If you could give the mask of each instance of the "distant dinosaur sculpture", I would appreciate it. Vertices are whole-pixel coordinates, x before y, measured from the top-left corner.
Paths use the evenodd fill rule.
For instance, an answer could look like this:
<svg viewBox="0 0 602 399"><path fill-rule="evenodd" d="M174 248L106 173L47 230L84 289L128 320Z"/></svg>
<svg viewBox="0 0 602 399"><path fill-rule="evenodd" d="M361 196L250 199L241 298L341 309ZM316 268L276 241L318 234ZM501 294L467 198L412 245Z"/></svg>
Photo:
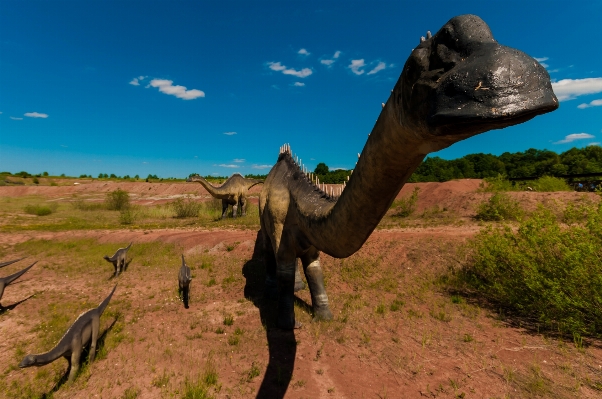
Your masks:
<svg viewBox="0 0 602 399"><path fill-rule="evenodd" d="M499 44L495 41L488 26L476 15L463 15L451 19L433 37L429 32L412 52L369 137L349 181L335 190L324 186L294 159L289 144L281 147L278 160L266 179L260 195L259 207L261 228L266 244L266 294L278 296L277 323L283 329L299 328L294 315L295 258L300 258L310 290L315 319L332 319L319 258L320 251L336 258L345 258L359 250L378 224L405 183L427 154L447 147L459 141L489 130L502 128L527 121L538 115L555 110L558 106L547 72L536 60L522 52Z"/></svg>
<svg viewBox="0 0 602 399"><path fill-rule="evenodd" d="M24 269L8 276L0 278L0 299L1 301L5 288L5 287L9 285L28 271L32 267L37 263L37 261L32 264ZM7 266L25 258L22 258L17 260L2 263L0 266L1 267ZM0 309L4 308L0 303Z"/></svg>
<svg viewBox="0 0 602 399"><path fill-rule="evenodd" d="M185 181L190 182L199 182L214 198L222 200L222 219L227 218L228 206L232 204L232 217L235 218L237 214L237 206L240 210L241 216L245 216L248 190L252 187L265 181L257 179L246 178L235 172L221 187L215 187L202 177L198 175L191 176Z"/></svg>
<svg viewBox="0 0 602 399"><path fill-rule="evenodd" d="M114 275L116 278L120 272L123 272L126 264L126 260L127 252L133 244L131 242L127 247L123 248L119 248L113 256L109 258L106 254L103 258L114 265L115 270Z"/></svg>
<svg viewBox="0 0 602 399"><path fill-rule="evenodd" d="M182 265L179 271L178 279L179 285L179 293L182 297L184 304L185 308L188 309L190 283L192 279L191 275L191 271L189 267L185 263L184 257L182 254Z"/></svg>
<svg viewBox="0 0 602 399"><path fill-rule="evenodd" d="M25 356L18 366L21 368L36 366L42 366L48 364L61 357L66 358L69 363L69 373L68 382L73 381L79 369L82 350L88 343L90 344L89 357L89 363L93 362L95 355L100 326L100 318L107 306L117 286L116 285L106 299L101 302L98 307L89 310L81 314L69 328L54 348L45 353L39 354L30 354Z"/></svg>

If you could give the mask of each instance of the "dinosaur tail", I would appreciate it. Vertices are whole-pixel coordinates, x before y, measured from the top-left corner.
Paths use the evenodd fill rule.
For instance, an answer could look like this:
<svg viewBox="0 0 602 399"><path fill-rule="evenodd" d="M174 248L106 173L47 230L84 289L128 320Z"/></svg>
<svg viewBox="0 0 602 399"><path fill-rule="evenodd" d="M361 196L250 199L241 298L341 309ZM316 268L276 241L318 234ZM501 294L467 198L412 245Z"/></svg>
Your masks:
<svg viewBox="0 0 602 399"><path fill-rule="evenodd" d="M4 278L5 282L5 285L9 285L10 284L15 280L22 276L25 273L38 262L36 261L31 265L20 271L8 276Z"/></svg>
<svg viewBox="0 0 602 399"><path fill-rule="evenodd" d="M98 308L99 309L101 316L108 305L114 292L115 292L117 285L115 285L115 286L111 292L107 297L107 298L100 303L98 307Z"/></svg>
<svg viewBox="0 0 602 399"><path fill-rule="evenodd" d="M18 259L1 263L0 264L0 268L4 267L17 262L23 259L25 259L25 257Z"/></svg>

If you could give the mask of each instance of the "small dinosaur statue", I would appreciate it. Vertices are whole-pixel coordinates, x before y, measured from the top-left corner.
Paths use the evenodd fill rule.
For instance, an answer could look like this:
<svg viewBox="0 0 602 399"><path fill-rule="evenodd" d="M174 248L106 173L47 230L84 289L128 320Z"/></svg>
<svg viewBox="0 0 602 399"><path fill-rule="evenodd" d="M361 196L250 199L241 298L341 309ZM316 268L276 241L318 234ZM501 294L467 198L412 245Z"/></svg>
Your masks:
<svg viewBox="0 0 602 399"><path fill-rule="evenodd" d="M122 273L125 267L127 252L133 244L131 242L127 247L123 248L119 248L113 256L109 258L106 254L103 258L114 265L115 271L113 276L117 277L121 271Z"/></svg>
<svg viewBox="0 0 602 399"><path fill-rule="evenodd" d="M278 160L267 177L261 191L259 205L260 221L266 257L266 295L278 297L277 324L283 329L299 328L294 313L294 295L296 259L300 258L310 290L315 319L332 319L319 257L321 251L335 258L346 258L359 250L378 224L405 183L426 155L483 132L518 124L558 108L558 101L554 94L548 73L535 59L520 51L498 44L486 23L475 15L463 15L451 19L434 35L427 33L410 55L370 134L348 182L335 191L322 185L293 157L289 144L281 147Z"/></svg>
<svg viewBox="0 0 602 399"><path fill-rule="evenodd" d="M215 187L202 177L198 175L191 176L185 181L190 182L199 182L214 198L222 200L222 219L227 217L228 206L232 204L232 217L236 218L237 212L237 208L240 208L241 216L245 216L248 190L252 187L265 181L257 179L246 178L235 172L221 187Z"/></svg>
<svg viewBox="0 0 602 399"><path fill-rule="evenodd" d="M20 277L25 273L38 262L37 261L32 264L24 269L8 276L0 278L0 299L1 301L6 286L10 285L13 282ZM23 258L16 260L7 262L0 264L0 267L8 266L8 265L16 262L20 260L25 259ZM0 303L0 309L4 308Z"/></svg>
<svg viewBox="0 0 602 399"><path fill-rule="evenodd" d="M188 310L190 283L192 279L191 275L191 271L185 262L183 254L182 255L182 265L179 271L178 279L179 285L179 293L182 297L184 303L184 307Z"/></svg>
<svg viewBox="0 0 602 399"><path fill-rule="evenodd" d="M69 373L68 382L73 381L79 369L82 350L88 343L90 344L89 359L90 363L94 361L95 356L97 341L99 335L100 323L100 318L109 303L112 296L117 286L116 284L110 294L97 307L82 313L69 328L54 348L45 353L39 354L30 354L25 356L18 366L21 368L36 366L42 366L48 364L63 356L69 363Z"/></svg>

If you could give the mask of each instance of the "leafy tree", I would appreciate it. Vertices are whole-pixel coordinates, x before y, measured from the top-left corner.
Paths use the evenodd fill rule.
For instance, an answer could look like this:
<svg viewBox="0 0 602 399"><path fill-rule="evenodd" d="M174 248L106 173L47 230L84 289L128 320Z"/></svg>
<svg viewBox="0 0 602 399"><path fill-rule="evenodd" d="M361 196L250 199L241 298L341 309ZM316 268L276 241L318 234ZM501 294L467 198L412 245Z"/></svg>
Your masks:
<svg viewBox="0 0 602 399"><path fill-rule="evenodd" d="M315 174L318 175L324 175L328 174L329 170L328 166L325 163L321 162L322 163L318 163L314 171Z"/></svg>
<svg viewBox="0 0 602 399"><path fill-rule="evenodd" d="M44 171L46 172L43 172L43 176L45 176L45 177L49 175L48 172Z"/></svg>

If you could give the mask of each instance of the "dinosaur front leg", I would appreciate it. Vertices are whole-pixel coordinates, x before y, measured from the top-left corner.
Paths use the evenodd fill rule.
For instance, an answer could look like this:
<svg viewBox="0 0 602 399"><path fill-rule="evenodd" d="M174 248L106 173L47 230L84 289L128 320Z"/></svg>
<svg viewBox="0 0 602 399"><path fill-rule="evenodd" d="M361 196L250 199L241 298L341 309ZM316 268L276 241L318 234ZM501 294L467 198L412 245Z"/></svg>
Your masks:
<svg viewBox="0 0 602 399"><path fill-rule="evenodd" d="M232 217L235 218L237 217L238 204L239 200L238 198L234 197L234 199L232 207L233 208L232 213Z"/></svg>
<svg viewBox="0 0 602 399"><path fill-rule="evenodd" d="M301 325L295 320L294 307L294 294L295 280L296 258L295 246L292 235L286 232L283 232L276 258L277 264L277 269L276 271L278 283L278 300L277 323L280 328L287 329L299 328Z"/></svg>
<svg viewBox="0 0 602 399"><path fill-rule="evenodd" d="M92 320L92 327L91 340L89 356L89 361L90 363L94 361L95 357L97 342L99 333L99 329L100 325L99 318L93 317Z"/></svg>
<svg viewBox="0 0 602 399"><path fill-rule="evenodd" d="M308 283L311 295L314 314L314 320L333 320L333 315L330 309L324 283L324 278L319 259L319 251L312 247L308 252L301 257L305 275Z"/></svg>
<svg viewBox="0 0 602 399"><path fill-rule="evenodd" d="M114 266L114 275L116 278L119 274L119 270L118 261L113 261L115 262L112 262Z"/></svg>
<svg viewBox="0 0 602 399"><path fill-rule="evenodd" d="M240 212L241 216L246 216L246 205L247 201L245 197L243 196L241 196L239 202Z"/></svg>
<svg viewBox="0 0 602 399"><path fill-rule="evenodd" d="M228 208L228 204L227 200L223 199L222 200L222 219L225 219L227 216Z"/></svg>
<svg viewBox="0 0 602 399"><path fill-rule="evenodd" d="M305 284L302 279L301 277L301 273L300 273L297 260L295 262L295 279L294 292L297 292L302 290L305 288Z"/></svg>
<svg viewBox="0 0 602 399"><path fill-rule="evenodd" d="M68 382L73 382L79 370L80 365L80 361L82 349L81 335L76 333L71 343L71 347L72 351L71 356L69 377L68 378Z"/></svg>

